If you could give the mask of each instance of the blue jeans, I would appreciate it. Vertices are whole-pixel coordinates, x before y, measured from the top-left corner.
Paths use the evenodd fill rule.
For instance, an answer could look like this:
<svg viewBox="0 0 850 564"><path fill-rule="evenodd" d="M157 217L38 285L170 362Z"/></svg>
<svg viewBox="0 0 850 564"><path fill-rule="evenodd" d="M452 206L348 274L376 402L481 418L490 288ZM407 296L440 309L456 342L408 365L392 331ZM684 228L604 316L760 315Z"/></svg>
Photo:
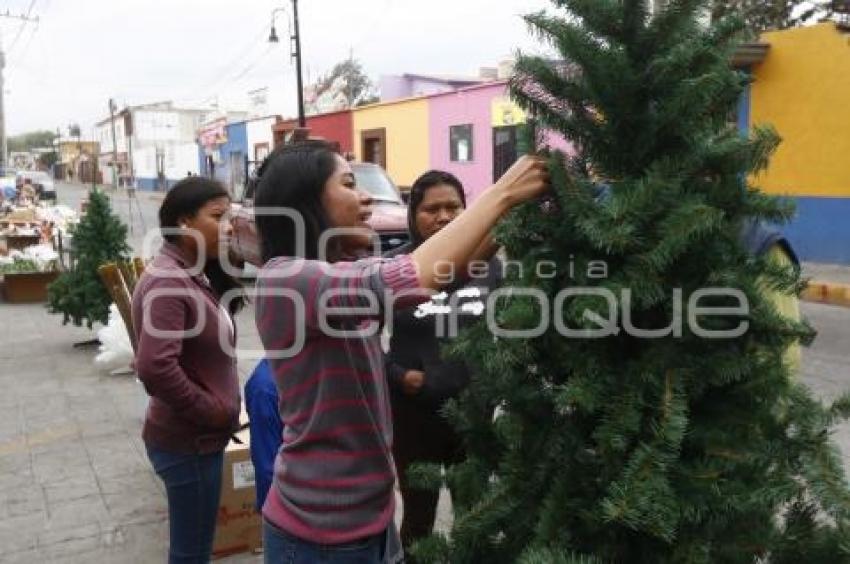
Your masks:
<svg viewBox="0 0 850 564"><path fill-rule="evenodd" d="M310 542L290 535L264 520L263 525L263 547L265 564L379 564L383 562L386 539L386 532L349 543L337 545L326 545Z"/></svg>
<svg viewBox="0 0 850 564"><path fill-rule="evenodd" d="M221 490L223 461L223 452L208 454L180 454L168 452L146 445L148 456L157 475L163 480L167 493L170 537L169 550L169 564L205 564L210 562Z"/></svg>

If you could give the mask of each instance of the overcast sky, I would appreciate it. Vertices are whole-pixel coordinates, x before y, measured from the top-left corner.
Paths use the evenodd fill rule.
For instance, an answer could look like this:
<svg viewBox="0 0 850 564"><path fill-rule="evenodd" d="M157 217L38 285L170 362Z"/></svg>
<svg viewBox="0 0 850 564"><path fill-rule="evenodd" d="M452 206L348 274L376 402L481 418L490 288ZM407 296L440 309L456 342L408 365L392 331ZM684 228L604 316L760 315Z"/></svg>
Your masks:
<svg viewBox="0 0 850 564"><path fill-rule="evenodd" d="M114 97L120 105L172 100L184 106L203 106L216 97L226 109L246 109L249 91L268 86L270 112L292 117L295 113L294 65L289 61L287 37L291 12L291 0L26 0L6 0L2 5L14 14L26 13L32 3L32 15L40 18L39 23L23 26L16 20L0 18L3 47L8 57L5 75L7 130L9 135L42 128L54 130L77 121L88 138L94 123L108 115L107 99ZM529 34L519 15L551 6L546 0L299 0L305 78L314 78L353 52L373 79L381 75L407 72L475 75L481 66L494 66L517 48L539 51L543 48ZM276 18L280 44L267 43L271 12L277 6L288 10Z"/></svg>

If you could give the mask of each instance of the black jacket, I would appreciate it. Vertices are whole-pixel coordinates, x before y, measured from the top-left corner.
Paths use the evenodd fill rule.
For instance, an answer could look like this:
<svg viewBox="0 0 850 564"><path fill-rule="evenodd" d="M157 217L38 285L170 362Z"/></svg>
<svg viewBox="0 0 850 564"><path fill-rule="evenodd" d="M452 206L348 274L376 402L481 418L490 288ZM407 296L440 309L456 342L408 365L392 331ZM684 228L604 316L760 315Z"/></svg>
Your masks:
<svg viewBox="0 0 850 564"><path fill-rule="evenodd" d="M455 397L465 388L469 381L469 368L462 362L444 359L441 353L441 345L450 339L451 316L456 316L459 330L483 316L488 294L497 287L502 277L502 262L495 257L489 261L487 275L469 280L465 283L435 295L431 300L415 307L396 311L393 318L389 351L386 357L386 371L394 402L409 402L436 412L447 399ZM420 392L414 395L406 395L403 391L403 378L406 370L421 370L426 374ZM388 256L413 252L413 243L391 251ZM442 328L442 337L438 337L438 328Z"/></svg>

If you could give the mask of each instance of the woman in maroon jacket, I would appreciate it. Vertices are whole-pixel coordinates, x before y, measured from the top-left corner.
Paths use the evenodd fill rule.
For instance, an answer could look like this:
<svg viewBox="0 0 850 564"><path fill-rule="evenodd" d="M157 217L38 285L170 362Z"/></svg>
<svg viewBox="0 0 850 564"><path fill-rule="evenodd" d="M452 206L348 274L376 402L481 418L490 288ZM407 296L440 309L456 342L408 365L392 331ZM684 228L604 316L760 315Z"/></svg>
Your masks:
<svg viewBox="0 0 850 564"><path fill-rule="evenodd" d="M231 230L228 217L230 199L225 189L215 181L200 177L191 177L178 182L168 193L159 211L160 224L165 242L139 282L133 296L132 315L138 346L135 362L136 370L150 397L143 430L143 439L153 467L165 484L168 499L170 530L169 563L208 562L211 553L221 484L223 451L238 423L240 400L234 351L236 335L232 316L242 304L241 292L235 280L226 274L218 260L220 249L226 250Z"/></svg>

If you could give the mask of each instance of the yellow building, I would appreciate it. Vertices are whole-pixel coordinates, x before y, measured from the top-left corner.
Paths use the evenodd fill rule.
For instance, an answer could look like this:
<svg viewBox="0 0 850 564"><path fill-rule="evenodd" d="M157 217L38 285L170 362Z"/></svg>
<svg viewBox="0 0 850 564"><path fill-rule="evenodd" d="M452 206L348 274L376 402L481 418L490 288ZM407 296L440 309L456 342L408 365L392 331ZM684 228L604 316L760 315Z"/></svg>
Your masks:
<svg viewBox="0 0 850 564"><path fill-rule="evenodd" d="M430 161L428 99L422 97L389 101L353 109L353 147L357 161L373 162L382 165L397 184L403 188L409 187L419 175L428 170Z"/></svg>
<svg viewBox="0 0 850 564"><path fill-rule="evenodd" d="M100 144L97 142L85 141L67 140L58 142L58 159L56 165L57 169L56 178L69 181L91 182L93 174L97 173L97 162L100 151Z"/></svg>
<svg viewBox="0 0 850 564"><path fill-rule="evenodd" d="M770 46L764 60L751 66L753 82L750 88L749 125L773 124L783 140L765 172L754 179L756 185L768 193L791 196L797 204L797 217L784 231L802 259L811 261L850 264L850 36L846 29L833 23L824 24L766 33L759 39Z"/></svg>
<svg viewBox="0 0 850 564"><path fill-rule="evenodd" d="M850 196L850 76L850 35L841 31L831 23L762 34L761 40L771 45L763 63L753 68L754 81L751 90L751 123L772 123L784 140L773 158L766 174L759 179L759 184L766 192L804 196Z"/></svg>

